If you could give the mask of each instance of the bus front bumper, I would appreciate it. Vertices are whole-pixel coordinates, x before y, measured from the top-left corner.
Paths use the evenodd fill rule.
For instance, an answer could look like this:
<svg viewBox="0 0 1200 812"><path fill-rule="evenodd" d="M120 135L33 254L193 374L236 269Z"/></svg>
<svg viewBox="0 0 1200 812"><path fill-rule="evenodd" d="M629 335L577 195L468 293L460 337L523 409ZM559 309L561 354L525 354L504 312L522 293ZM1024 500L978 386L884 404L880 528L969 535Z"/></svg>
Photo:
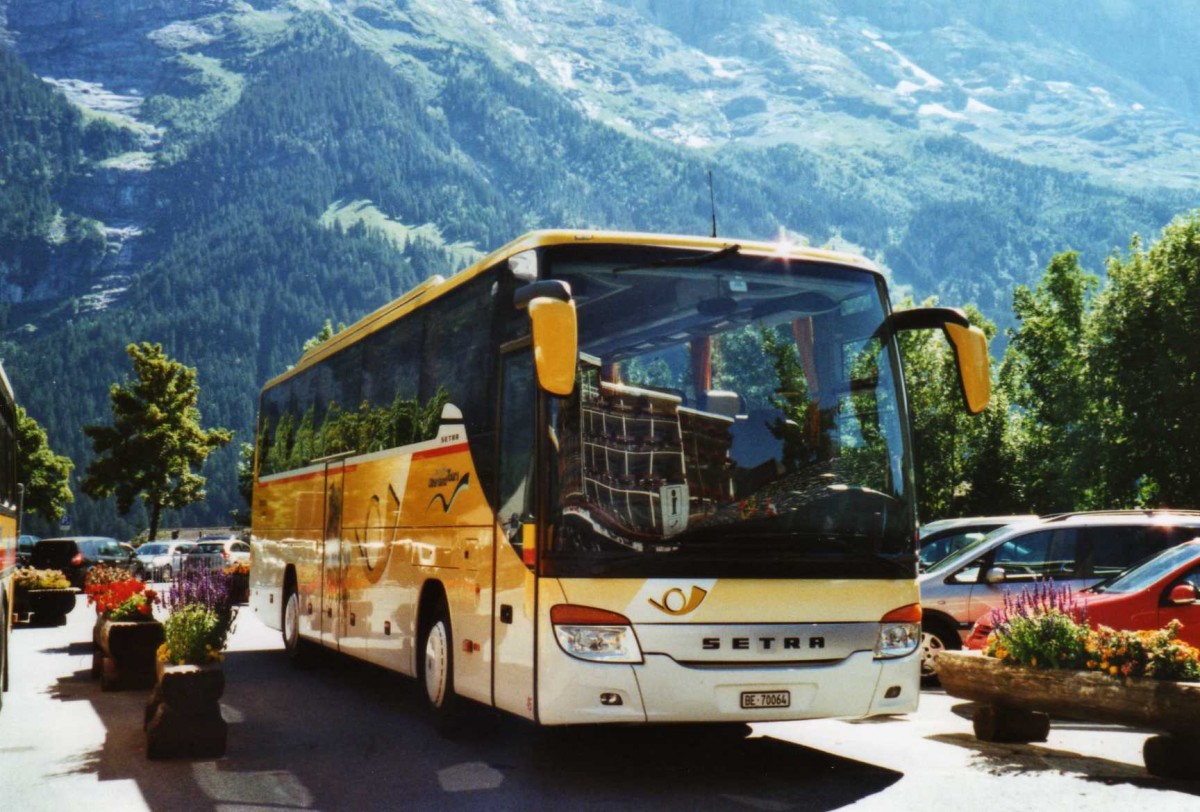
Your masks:
<svg viewBox="0 0 1200 812"><path fill-rule="evenodd" d="M538 718L542 724L736 722L745 723L823 718L854 718L916 711L919 697L919 655L884 660L874 658L872 652L859 652L837 662L789 667L762 667L686 666L664 655L647 655L643 664L631 665L588 663L556 652L539 680ZM771 702L765 707L744 707L755 702ZM786 700L786 708L776 704Z"/></svg>

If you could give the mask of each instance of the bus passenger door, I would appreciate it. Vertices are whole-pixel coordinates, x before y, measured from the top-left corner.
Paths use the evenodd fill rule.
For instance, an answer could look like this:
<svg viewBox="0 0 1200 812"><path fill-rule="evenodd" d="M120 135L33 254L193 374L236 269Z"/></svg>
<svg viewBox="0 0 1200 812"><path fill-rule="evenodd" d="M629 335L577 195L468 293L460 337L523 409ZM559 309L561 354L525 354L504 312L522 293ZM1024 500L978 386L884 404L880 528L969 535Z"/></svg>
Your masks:
<svg viewBox="0 0 1200 812"><path fill-rule="evenodd" d="M322 566L320 616L319 628L321 641L326 646L338 648L343 611L342 603L344 591L341 587L342 575L341 560L341 536L344 499L344 462L340 459L326 462L325 477L325 515L322 550Z"/></svg>
<svg viewBox="0 0 1200 812"><path fill-rule="evenodd" d="M536 504L534 484L537 391L531 350L527 345L503 356L501 374L501 406L498 446L498 493L493 504L498 506L494 573L493 638L494 646L492 685L494 706L527 718L534 719L535 611L536 522L532 507Z"/></svg>

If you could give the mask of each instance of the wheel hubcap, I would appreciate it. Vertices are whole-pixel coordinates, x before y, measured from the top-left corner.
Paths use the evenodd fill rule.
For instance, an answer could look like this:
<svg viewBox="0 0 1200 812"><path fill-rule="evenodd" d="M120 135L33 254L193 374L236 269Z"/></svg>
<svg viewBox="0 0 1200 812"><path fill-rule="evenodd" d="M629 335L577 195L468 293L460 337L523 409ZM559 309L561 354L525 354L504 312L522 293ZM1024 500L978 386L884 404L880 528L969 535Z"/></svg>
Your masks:
<svg viewBox="0 0 1200 812"><path fill-rule="evenodd" d="M298 636L298 627L299 605L298 596L294 593L289 595L285 611L284 622L284 630L285 644L290 651L295 648Z"/></svg>
<svg viewBox="0 0 1200 812"><path fill-rule="evenodd" d="M434 707L440 708L444 702L447 676L448 639L444 623L439 621L430 630L426 641L425 652L424 682L428 698Z"/></svg>
<svg viewBox="0 0 1200 812"><path fill-rule="evenodd" d="M936 673L936 659L939 653L945 649L943 643L937 636L927 633L923 633L921 643L921 674L924 676L929 676Z"/></svg>

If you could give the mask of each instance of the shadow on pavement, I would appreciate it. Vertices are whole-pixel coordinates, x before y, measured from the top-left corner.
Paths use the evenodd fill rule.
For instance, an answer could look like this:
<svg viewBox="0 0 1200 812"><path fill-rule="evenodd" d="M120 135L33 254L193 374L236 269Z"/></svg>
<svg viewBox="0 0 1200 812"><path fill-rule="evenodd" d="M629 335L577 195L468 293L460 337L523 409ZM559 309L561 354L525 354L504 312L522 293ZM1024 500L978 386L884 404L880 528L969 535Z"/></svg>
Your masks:
<svg viewBox="0 0 1200 812"><path fill-rule="evenodd" d="M1173 781L1152 776L1142 768L1123 762L1051 748L1039 743L1025 744L983 742L970 734L946 734L930 736L930 740L952 745L975 751L978 755L982 766L992 775L1028 774L1042 772L1068 773L1082 776L1085 780L1111 785L1121 783L1147 788L1175 791L1200 796L1200 786L1197 782Z"/></svg>
<svg viewBox="0 0 1200 812"><path fill-rule="evenodd" d="M407 809L652 808L666 810L727 809L833 810L877 793L899 780L900 774L768 738L746 738L749 728L637 728L543 729L481 710L473 714L462 736L453 741L440 738L427 718L414 682L381 669L328 653L321 654L312 670L297 670L280 651L234 651L226 659L227 686L221 709L230 727L226 757L216 760L147 761L141 718L148 691L104 693L85 670L60 678L51 691L59 701L89 701L107 730L103 747L66 766L68 772L96 773L101 780L133 779L150 809Z"/></svg>

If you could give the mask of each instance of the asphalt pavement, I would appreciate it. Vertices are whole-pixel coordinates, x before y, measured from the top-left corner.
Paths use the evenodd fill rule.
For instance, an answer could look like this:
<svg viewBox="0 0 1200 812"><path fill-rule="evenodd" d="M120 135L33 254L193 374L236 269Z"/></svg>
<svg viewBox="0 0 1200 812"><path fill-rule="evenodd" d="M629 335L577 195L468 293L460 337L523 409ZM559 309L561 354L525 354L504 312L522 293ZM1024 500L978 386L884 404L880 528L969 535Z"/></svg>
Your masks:
<svg viewBox="0 0 1200 812"><path fill-rule="evenodd" d="M63 627L16 626L11 643L11 686L0 714L0 812L87 808L89 812L165 810L462 810L542 809L767 810L958 810L977 805L987 810L1127 810L1143 805L1158 812L1200 810L1200 782L1171 782L1149 777L1141 763L1141 746L1149 732L1110 726L1055 722L1048 742L1028 746L978 743L971 734L970 704L928 690L916 715L854 722L827 720L757 725L747 730L687 727L572 730L539 729L512 719L477 713L463 735L452 741L439 737L426 716L413 681L333 654L321 656L311 669L299 670L286 661L278 636L246 611L237 621L225 666L227 683L221 711L229 724L228 751L222 759L147 761L142 721L148 691L103 692L90 675L92 610L81 599Z"/></svg>

